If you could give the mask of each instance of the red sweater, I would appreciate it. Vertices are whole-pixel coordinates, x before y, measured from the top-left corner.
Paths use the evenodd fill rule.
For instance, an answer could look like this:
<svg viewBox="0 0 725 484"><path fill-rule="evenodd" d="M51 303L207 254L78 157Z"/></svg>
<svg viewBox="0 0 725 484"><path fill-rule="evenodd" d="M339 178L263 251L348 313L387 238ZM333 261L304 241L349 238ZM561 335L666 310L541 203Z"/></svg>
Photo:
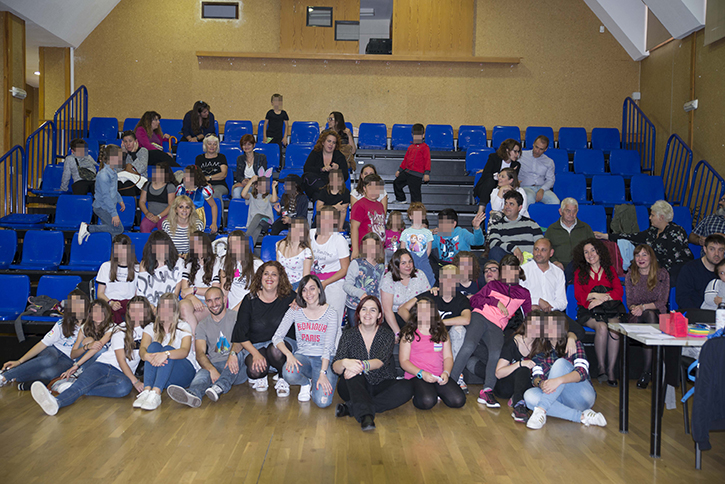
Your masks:
<svg viewBox="0 0 725 484"><path fill-rule="evenodd" d="M416 172L421 177L426 174L430 174L431 166L430 148L425 142L420 144L411 144L407 150L406 154L399 168L401 171L406 170L410 172Z"/></svg>
<svg viewBox="0 0 725 484"><path fill-rule="evenodd" d="M620 280L616 275L616 269L612 266L609 271L615 276L613 281L607 280L606 271L602 271L599 278L594 278L590 277L588 284L582 285L579 280L579 269L575 270L574 278L575 298L578 304L586 308L589 308L589 301L587 301L587 297L595 286L602 285L612 288L608 293L612 298L613 300L622 301L623 293L623 288Z"/></svg>

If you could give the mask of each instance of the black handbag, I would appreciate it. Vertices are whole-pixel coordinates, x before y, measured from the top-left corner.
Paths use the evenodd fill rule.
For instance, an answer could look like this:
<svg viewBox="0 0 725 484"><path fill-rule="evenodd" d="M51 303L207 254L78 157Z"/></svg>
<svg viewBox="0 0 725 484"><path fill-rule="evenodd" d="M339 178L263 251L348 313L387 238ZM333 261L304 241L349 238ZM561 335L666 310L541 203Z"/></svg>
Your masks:
<svg viewBox="0 0 725 484"><path fill-rule="evenodd" d="M606 301L591 309L590 310L595 316L597 320L615 318L620 317L628 313L627 309L621 301L611 300L610 301ZM598 285L593 288L591 292L605 294L609 292L612 289L603 285Z"/></svg>

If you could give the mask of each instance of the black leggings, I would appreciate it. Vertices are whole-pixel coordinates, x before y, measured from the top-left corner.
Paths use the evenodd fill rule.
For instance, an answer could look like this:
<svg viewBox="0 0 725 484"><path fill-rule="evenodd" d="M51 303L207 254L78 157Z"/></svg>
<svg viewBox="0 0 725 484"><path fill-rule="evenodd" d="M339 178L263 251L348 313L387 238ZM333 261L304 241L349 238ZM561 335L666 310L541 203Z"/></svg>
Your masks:
<svg viewBox="0 0 725 484"><path fill-rule="evenodd" d="M179 166L169 154L160 150L148 150L149 155L148 158L148 166L154 166L160 163L168 163L170 167L177 167Z"/></svg>
<svg viewBox="0 0 725 484"><path fill-rule="evenodd" d="M73 183L72 187L72 191L74 195L85 195L88 193L94 193L95 189L95 182L86 180L80 180Z"/></svg>
<svg viewBox="0 0 725 484"><path fill-rule="evenodd" d="M279 217L272 225L271 230L271 234L274 235L279 235L283 230L287 230L290 228L290 224L286 224L282 221L282 217Z"/></svg>
<svg viewBox="0 0 725 484"><path fill-rule="evenodd" d="M252 369L253 357L251 354L246 356L245 361L247 376L251 379L258 379L266 377L270 366L274 367L280 375L286 362L286 356L276 347L271 343L267 347L258 349L259 353L265 358L267 364L262 371L256 371ZM290 346L285 341L285 345L291 350Z"/></svg>
<svg viewBox="0 0 725 484"><path fill-rule="evenodd" d="M430 383L418 378L413 378L413 403L416 408L423 410L427 410L432 408L436 405L438 397L450 408L460 408L464 406L466 399L464 392L451 377L445 385L441 385L437 383Z"/></svg>
<svg viewBox="0 0 725 484"><path fill-rule="evenodd" d="M350 413L359 422L366 415L376 416L375 414L396 408L408 402L413 397L413 385L411 380L404 380L389 379L373 385L368 382L364 375L357 375L351 379L339 378L337 386L337 391L341 398L345 401Z"/></svg>
<svg viewBox="0 0 725 484"><path fill-rule="evenodd" d="M524 399L523 395L525 391L532 387L531 378L531 371L527 366L522 366L507 376L497 381L494 392L497 397L505 399L510 398L514 405Z"/></svg>

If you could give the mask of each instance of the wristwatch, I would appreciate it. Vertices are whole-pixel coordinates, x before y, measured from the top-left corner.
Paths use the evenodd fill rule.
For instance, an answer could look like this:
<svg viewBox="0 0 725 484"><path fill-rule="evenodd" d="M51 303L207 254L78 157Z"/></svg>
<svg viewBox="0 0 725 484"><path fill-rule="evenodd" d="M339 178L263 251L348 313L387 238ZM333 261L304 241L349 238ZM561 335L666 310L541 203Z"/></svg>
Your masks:
<svg viewBox="0 0 725 484"><path fill-rule="evenodd" d="M326 370L322 370L321 368L320 373L323 374L327 375L328 371Z"/></svg>
<svg viewBox="0 0 725 484"><path fill-rule="evenodd" d="M416 374L417 378L422 379L423 377L423 371L422 369Z"/></svg>
<svg viewBox="0 0 725 484"><path fill-rule="evenodd" d="M168 351L165 351L165 353L168 359L169 358L170 360L170 351L166 350Z"/></svg>

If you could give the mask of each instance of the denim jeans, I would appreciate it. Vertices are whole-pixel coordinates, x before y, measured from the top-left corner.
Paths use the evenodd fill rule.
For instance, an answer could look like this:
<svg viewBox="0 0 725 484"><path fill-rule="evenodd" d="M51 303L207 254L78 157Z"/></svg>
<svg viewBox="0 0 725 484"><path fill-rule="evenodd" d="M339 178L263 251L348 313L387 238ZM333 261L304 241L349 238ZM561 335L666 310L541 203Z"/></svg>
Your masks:
<svg viewBox="0 0 725 484"><path fill-rule="evenodd" d="M8 381L26 382L41 381L47 383L56 378L73 366L73 360L55 347L50 346L41 351L38 355L31 359L16 367L6 371L2 376Z"/></svg>
<svg viewBox="0 0 725 484"><path fill-rule="evenodd" d="M437 286L434 273L427 255L418 255L412 252L411 253L414 262L415 268L421 271L426 277L431 287Z"/></svg>
<svg viewBox="0 0 725 484"><path fill-rule="evenodd" d="M180 360L168 359L165 365L157 367L148 362L144 362L144 386L154 388L164 389L170 385L177 385L185 388L189 386L196 373L192 363L186 358ZM152 342L148 347L147 352L154 353L169 351L177 349L169 345L163 346L157 342Z"/></svg>
<svg viewBox="0 0 725 484"><path fill-rule="evenodd" d="M592 407L596 399L596 392L588 379L580 382L560 384L554 392L546 394L539 388L530 388L524 394L525 403L530 410L538 406L546 411L547 416L559 418L575 422L580 422L582 412ZM558 378L575 370L573 364L564 358L559 358L552 366L549 372L548 379Z"/></svg>
<svg viewBox="0 0 725 484"><path fill-rule="evenodd" d="M98 216L98 225L89 225L88 230L90 233L105 232L109 233L113 236L123 233L124 229L123 224L119 222L119 226L114 226L112 222L113 216L105 210L98 208L93 208L94 213ZM126 207L127 210L135 210L135 207Z"/></svg>
<svg viewBox="0 0 725 484"><path fill-rule="evenodd" d="M316 356L309 356L298 354L294 354L295 358L300 362L299 371L288 371L286 365L283 374L283 378L291 385L306 385L311 383L311 398L318 407L323 408L329 406L332 402L337 380L337 376L332 370L330 364L328 367L327 377L332 387L332 392L326 396L322 387L317 388L317 382L320 374L322 357Z"/></svg>
<svg viewBox="0 0 725 484"><path fill-rule="evenodd" d="M245 187L240 186L232 188L232 198L234 199L238 199L242 198L241 195L242 192L244 188Z"/></svg>
<svg viewBox="0 0 725 484"><path fill-rule="evenodd" d="M544 190L544 194L540 203L547 204L553 204L557 205L561 203L555 193L551 190ZM536 203L536 194L541 187L542 186L527 186L522 188L526 193L529 205Z"/></svg>
<svg viewBox="0 0 725 484"><path fill-rule="evenodd" d="M73 404L81 395L97 396L112 398L120 398L124 397L130 393L133 387L132 382L119 370L113 366L96 362L85 368L74 383L57 397L60 408Z"/></svg>
<svg viewBox="0 0 725 484"><path fill-rule="evenodd" d="M233 374L229 368L225 368L226 360L218 362L214 366L220 374L219 378L213 383L209 371L205 369L199 370L194 377L187 391L192 394L202 399L206 390L214 384L220 387L223 393L227 393L233 385L241 384L247 381L246 367L244 363L243 352L239 352L237 356L239 367L237 374Z"/></svg>

